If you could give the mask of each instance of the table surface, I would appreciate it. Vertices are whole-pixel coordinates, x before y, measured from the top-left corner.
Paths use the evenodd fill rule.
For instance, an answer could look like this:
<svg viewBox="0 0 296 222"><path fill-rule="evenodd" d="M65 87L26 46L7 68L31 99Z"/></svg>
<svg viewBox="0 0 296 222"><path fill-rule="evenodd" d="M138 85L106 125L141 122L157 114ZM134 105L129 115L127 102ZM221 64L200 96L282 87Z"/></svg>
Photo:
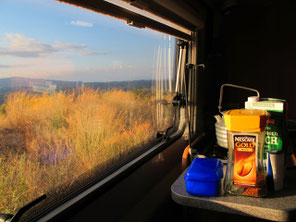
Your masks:
<svg viewBox="0 0 296 222"><path fill-rule="evenodd" d="M203 209L212 210L220 212L230 213L239 215L256 217L262 219L277 221L296 221L296 169L286 169L284 190L274 192L266 197L262 198L258 198L241 196L235 196L225 193L222 188L219 196L215 197L204 197L194 196L187 193L184 177L186 170L181 174L171 187L171 195L173 200L180 205L193 207Z"/></svg>

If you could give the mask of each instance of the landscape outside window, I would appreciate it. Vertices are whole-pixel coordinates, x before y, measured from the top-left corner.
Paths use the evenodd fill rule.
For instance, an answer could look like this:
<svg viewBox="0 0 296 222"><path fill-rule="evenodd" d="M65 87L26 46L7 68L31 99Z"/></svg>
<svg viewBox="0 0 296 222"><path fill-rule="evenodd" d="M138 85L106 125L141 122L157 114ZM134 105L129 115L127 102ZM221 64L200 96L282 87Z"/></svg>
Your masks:
<svg viewBox="0 0 296 222"><path fill-rule="evenodd" d="M52 0L1 0L0 5L0 171L0 212L13 214L21 207L48 191L65 183L70 183L95 167L107 170L112 167L109 160L118 162L124 156L132 154L156 139L157 132L165 130L174 124L174 110L171 104L173 84L173 68L175 41L172 37L148 29L140 29L128 26L123 21Z"/></svg>

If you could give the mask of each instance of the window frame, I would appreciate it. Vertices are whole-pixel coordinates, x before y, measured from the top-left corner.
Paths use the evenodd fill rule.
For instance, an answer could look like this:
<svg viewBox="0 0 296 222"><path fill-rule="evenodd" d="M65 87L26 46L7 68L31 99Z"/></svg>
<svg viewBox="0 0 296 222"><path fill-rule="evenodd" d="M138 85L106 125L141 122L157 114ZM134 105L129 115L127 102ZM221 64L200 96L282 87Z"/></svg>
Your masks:
<svg viewBox="0 0 296 222"><path fill-rule="evenodd" d="M81 202L88 198L95 193L103 192L111 188L114 184L118 183L122 180L127 177L141 166L143 165L152 158L164 150L172 144L182 137L183 132L179 130L171 135L167 141L163 141L152 147L145 152L141 154L137 157L124 164L119 168L113 172L98 179L98 182L97 182L85 189L77 193L72 195L72 198L70 198L59 205L50 209L44 209L42 213L29 219L35 221L48 221L54 218L60 214L70 209Z"/></svg>
<svg viewBox="0 0 296 222"><path fill-rule="evenodd" d="M163 33L168 34L182 40L188 41L192 40L192 33L193 25L186 26L182 23L189 22L181 18L182 21L177 24L176 21L172 23L167 19L171 19L173 17L180 17L173 12L171 12L174 16L170 15L168 18L168 11L163 11L161 15L155 18L157 12L149 10L150 9L142 10L132 5L133 1L128 0L131 4L126 3L126 0L88 0L87 2L83 0L57 0L57 1L79 7L109 16L114 17L118 19L126 21L128 25L134 26L140 28L149 28Z"/></svg>
<svg viewBox="0 0 296 222"><path fill-rule="evenodd" d="M181 118L180 119L180 115L184 115L184 111L180 111L180 107L177 107L175 113L175 121L174 126L168 128L168 129L172 128L173 132L164 137L159 138L154 141L154 145L149 144L143 147L142 147L141 151L135 153L128 156L127 160L122 163L118 166L114 166L109 170L108 170L102 175L96 178L92 181L79 189L75 192L71 193L68 197L62 199L49 208L45 202L44 208L42 202L38 205L36 205L36 209L33 208L24 214L25 222L27 218L31 221L47 221L52 219L78 204L86 199L95 193L102 192L111 188L114 184L118 183L154 157L166 149L181 138L184 132L186 125L185 117ZM180 85L184 83L179 82Z"/></svg>
<svg viewBox="0 0 296 222"><path fill-rule="evenodd" d="M97 180L78 191L65 200L58 206L53 206L47 209L39 209L38 205L24 214L26 216L31 217L30 220L36 220L40 221L49 220L55 217L59 214L65 211L89 196L93 193L102 191L106 189L123 178L129 175L140 166L165 149L182 137L186 126L186 122L184 118L185 113L180 106L176 109L178 114L177 125L175 131L164 139L157 141L160 142L149 148L148 147L141 152L137 153L136 157L132 158L128 158L129 160L124 163L118 169L111 170L111 174L108 170L108 175L104 175L98 178ZM149 24L148 27L151 28L152 27L158 31L164 32L171 35L176 36L184 40L191 40L191 35L185 34L177 30L172 29L166 26L160 25L156 22L151 20L141 20L144 18L140 17L135 17L138 22L145 24ZM75 2L69 0L58 0L63 2ZM83 6L82 3L76 4L78 1L76 1L75 5ZM122 16L117 15L118 18L122 19ZM179 82L179 88L183 83ZM115 8L111 7L111 11ZM115 12L119 9L117 8Z"/></svg>

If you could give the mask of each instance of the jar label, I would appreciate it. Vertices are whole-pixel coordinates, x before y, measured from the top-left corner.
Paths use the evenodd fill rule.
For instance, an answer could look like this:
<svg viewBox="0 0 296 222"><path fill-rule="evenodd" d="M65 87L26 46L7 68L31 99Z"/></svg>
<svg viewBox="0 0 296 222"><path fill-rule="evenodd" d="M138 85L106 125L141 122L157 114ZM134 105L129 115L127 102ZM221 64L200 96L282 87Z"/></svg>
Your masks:
<svg viewBox="0 0 296 222"><path fill-rule="evenodd" d="M256 186L257 173L256 170L256 151L258 144L258 135L256 134L238 134L240 135L235 135L233 136L234 150L234 166L233 181L235 185L237 185L245 187L252 187Z"/></svg>

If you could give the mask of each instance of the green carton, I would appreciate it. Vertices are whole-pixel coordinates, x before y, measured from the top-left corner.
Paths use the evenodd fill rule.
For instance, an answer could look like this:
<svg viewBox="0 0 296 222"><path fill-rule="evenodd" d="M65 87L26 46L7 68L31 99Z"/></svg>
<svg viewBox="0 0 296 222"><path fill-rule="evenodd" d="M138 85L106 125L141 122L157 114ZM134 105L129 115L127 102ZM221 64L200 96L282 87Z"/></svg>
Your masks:
<svg viewBox="0 0 296 222"><path fill-rule="evenodd" d="M254 101L254 99L249 99L245 104L245 109L262 109L268 111L271 115L266 125L266 132L264 148L264 157L266 158L267 151L277 152L284 151L284 147L286 146L286 109L287 109L285 100L270 98L263 98L258 101Z"/></svg>

